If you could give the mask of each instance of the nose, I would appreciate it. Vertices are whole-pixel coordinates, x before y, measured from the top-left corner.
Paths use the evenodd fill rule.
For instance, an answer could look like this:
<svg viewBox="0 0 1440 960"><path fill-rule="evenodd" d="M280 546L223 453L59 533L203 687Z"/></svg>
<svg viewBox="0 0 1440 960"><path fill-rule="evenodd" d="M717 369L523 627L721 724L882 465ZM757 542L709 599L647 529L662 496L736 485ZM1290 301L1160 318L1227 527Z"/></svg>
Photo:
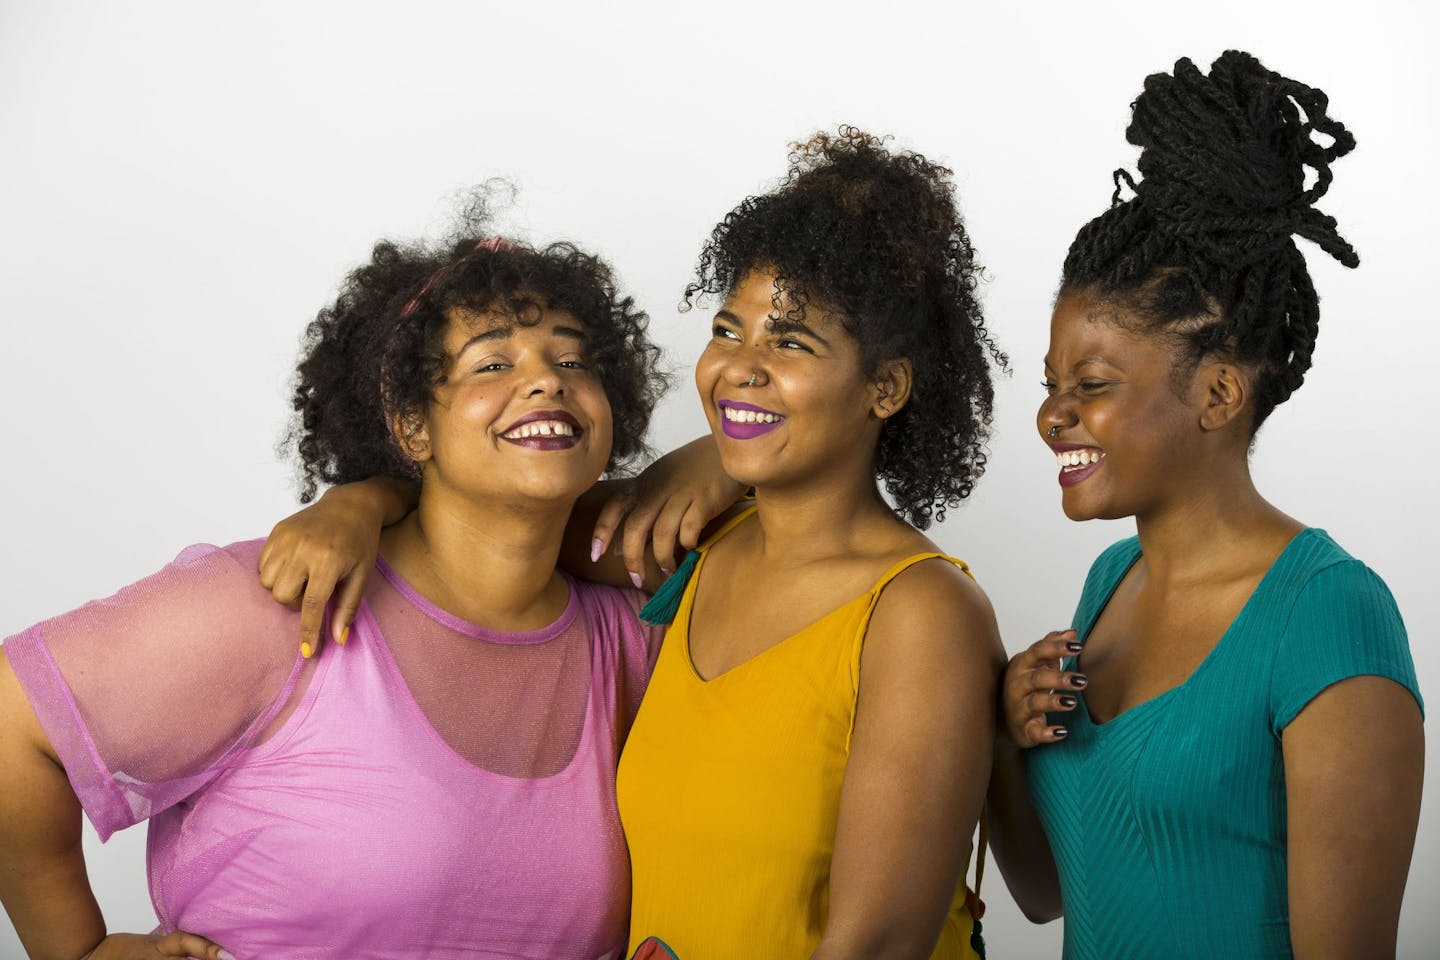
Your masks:
<svg viewBox="0 0 1440 960"><path fill-rule="evenodd" d="M523 378L521 384L521 392L525 397L546 396L563 396L565 392L565 382L564 371L544 358L535 357L530 359L523 364L521 371Z"/></svg>
<svg viewBox="0 0 1440 960"><path fill-rule="evenodd" d="M727 382L736 387L756 387L766 385L770 380L758 347L749 346L731 352L726 361L724 373Z"/></svg>
<svg viewBox="0 0 1440 960"><path fill-rule="evenodd" d="M1068 401L1069 394L1057 390L1046 397L1042 402L1037 412L1037 428L1043 438L1050 439L1058 437L1068 428L1074 426L1078 419Z"/></svg>

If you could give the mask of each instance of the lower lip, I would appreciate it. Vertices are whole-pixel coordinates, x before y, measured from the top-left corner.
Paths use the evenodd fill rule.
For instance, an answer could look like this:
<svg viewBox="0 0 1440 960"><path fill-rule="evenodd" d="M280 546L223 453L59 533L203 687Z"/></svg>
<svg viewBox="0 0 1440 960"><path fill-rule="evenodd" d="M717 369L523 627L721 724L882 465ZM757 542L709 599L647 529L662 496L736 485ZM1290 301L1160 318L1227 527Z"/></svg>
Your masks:
<svg viewBox="0 0 1440 960"><path fill-rule="evenodd" d="M721 427L726 436L734 439L747 440L756 438L769 432L780 426L783 420L771 422L744 422L734 421L724 418L722 413Z"/></svg>
<svg viewBox="0 0 1440 960"><path fill-rule="evenodd" d="M507 442L514 445L537 451L559 451L573 448L579 441L579 436L534 436L516 439L501 437Z"/></svg>
<svg viewBox="0 0 1440 960"><path fill-rule="evenodd" d="M1059 484L1063 487L1073 486L1083 481L1093 474L1105 462L1101 460L1087 465L1078 469L1071 470L1062 468L1058 477Z"/></svg>

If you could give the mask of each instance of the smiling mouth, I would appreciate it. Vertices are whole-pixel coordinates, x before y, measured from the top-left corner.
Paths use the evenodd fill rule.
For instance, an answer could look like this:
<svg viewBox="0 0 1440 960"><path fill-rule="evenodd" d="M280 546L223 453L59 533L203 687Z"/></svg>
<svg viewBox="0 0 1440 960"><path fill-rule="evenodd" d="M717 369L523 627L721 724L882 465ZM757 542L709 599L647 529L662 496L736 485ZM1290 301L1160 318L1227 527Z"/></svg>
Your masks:
<svg viewBox="0 0 1440 960"><path fill-rule="evenodd" d="M561 412L546 411L525 418L500 435L501 439L516 445L535 450L545 451L569 449L576 445L583 431L573 417Z"/></svg>
<svg viewBox="0 0 1440 960"><path fill-rule="evenodd" d="M1095 447L1072 447L1054 450L1060 469L1058 480L1062 486L1069 486L1080 483L1094 473L1104 461L1106 455L1104 451Z"/></svg>
<svg viewBox="0 0 1440 960"><path fill-rule="evenodd" d="M722 431L728 438L744 440L753 439L774 430L787 419L782 415L753 405L735 401L720 401L718 407L722 417L721 422Z"/></svg>

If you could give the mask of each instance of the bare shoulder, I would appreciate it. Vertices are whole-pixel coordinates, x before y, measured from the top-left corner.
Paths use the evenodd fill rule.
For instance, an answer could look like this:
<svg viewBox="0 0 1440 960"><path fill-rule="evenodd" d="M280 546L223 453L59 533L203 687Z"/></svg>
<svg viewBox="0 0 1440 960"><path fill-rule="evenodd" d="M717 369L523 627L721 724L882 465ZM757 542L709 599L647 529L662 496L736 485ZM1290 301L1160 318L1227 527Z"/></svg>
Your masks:
<svg viewBox="0 0 1440 960"><path fill-rule="evenodd" d="M915 563L900 573L886 586L877 603L866 639L866 649L891 650L906 656L917 655L943 660L958 655L997 665L1005 660L993 609L986 594L961 567L942 558L933 558Z"/></svg>

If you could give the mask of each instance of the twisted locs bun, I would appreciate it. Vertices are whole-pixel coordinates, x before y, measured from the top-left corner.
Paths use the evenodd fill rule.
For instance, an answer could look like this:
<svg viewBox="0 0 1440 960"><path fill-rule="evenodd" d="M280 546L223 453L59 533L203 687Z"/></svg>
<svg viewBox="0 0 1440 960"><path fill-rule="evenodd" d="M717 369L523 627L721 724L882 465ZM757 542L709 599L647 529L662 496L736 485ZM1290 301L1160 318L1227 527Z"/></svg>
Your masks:
<svg viewBox="0 0 1440 960"><path fill-rule="evenodd" d="M1336 221L1313 206L1331 187L1331 163L1353 150L1356 141L1343 124L1328 115L1328 95L1268 69L1247 52L1227 51L1215 60L1207 77L1188 59L1177 60L1173 74L1151 74L1135 103L1126 139L1141 148L1139 184L1123 170L1116 170L1112 207L1079 230L1064 264L1062 292L1086 288L1138 315L1146 329L1171 333L1187 346L1190 362L1222 352L1258 370L1253 431L1301 385L1312 361L1319 320L1318 298L1294 236L1307 238L1347 267L1359 266L1358 253L1337 231ZM1134 190L1134 198L1120 201L1122 180ZM1314 139L1316 131L1332 140L1328 146ZM1307 170L1313 172L1314 184L1306 189Z"/></svg>

